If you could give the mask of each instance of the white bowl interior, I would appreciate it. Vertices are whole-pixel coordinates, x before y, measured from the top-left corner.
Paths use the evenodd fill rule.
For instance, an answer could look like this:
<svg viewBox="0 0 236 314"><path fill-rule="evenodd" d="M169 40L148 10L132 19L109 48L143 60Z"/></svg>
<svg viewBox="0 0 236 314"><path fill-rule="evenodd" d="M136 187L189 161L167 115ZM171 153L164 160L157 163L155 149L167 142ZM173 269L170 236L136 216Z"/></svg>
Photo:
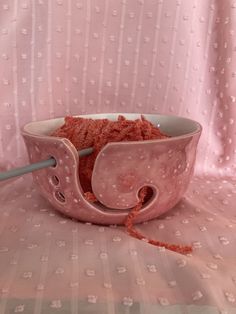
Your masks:
<svg viewBox="0 0 236 314"><path fill-rule="evenodd" d="M201 130L201 125L197 122L186 118L175 116L171 116L151 114L144 114L143 116L152 123L160 128L162 132L170 136L179 136L188 135L192 134L197 133ZM55 118L57 119L43 120L45 121L32 122L24 126L23 131L34 135L44 136L49 135L55 130L61 126L62 126L64 122L64 118ZM96 119L102 119L106 118L110 120L117 120L118 115L124 115L127 119L134 120L140 118L140 114L132 113L117 113L115 114L111 113L105 114L91 114L80 116L82 117Z"/></svg>

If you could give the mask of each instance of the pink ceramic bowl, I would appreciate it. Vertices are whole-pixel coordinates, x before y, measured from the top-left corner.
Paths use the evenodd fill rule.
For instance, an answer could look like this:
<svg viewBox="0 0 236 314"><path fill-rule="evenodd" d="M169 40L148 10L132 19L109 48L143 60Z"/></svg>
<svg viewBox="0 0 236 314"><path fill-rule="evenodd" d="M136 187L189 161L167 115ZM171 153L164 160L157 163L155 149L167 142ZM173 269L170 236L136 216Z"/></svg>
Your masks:
<svg viewBox="0 0 236 314"><path fill-rule="evenodd" d="M202 128L199 123L182 117L158 115L144 115L147 120L160 127L163 132L172 138L139 142L126 142L110 143L105 146L99 154L95 163L92 179L92 185L93 191L100 203L96 204L90 203L84 198L78 175L79 156L75 148L69 140L49 136L49 134L64 123L64 118L29 123L23 127L22 133L28 151L30 162L37 162L52 157L56 158L57 166L33 172L33 177L41 192L56 209L69 216L82 221L100 224L123 224L129 210L138 203L138 193L142 186L150 186L153 190L153 197L143 206L134 223L143 222L157 217L170 209L177 204L185 192L192 176L196 157L196 151ZM116 120L119 114L97 114L81 116L96 119L107 118L111 120ZM140 118L140 114L121 114L131 120Z"/></svg>

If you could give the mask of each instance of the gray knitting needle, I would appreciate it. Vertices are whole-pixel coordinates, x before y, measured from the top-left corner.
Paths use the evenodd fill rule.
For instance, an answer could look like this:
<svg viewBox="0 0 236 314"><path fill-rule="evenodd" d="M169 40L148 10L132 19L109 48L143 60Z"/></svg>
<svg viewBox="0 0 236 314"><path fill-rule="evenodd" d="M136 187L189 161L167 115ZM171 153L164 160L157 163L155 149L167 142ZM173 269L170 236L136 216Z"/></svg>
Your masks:
<svg viewBox="0 0 236 314"><path fill-rule="evenodd" d="M56 166L56 161L52 156L51 158L35 163L22 167L13 169L5 172L0 172L0 181L3 181L14 177L21 176L28 173L45 168ZM79 156L82 157L91 154L93 150L92 148L87 148L89 149L84 149L80 151L79 152Z"/></svg>

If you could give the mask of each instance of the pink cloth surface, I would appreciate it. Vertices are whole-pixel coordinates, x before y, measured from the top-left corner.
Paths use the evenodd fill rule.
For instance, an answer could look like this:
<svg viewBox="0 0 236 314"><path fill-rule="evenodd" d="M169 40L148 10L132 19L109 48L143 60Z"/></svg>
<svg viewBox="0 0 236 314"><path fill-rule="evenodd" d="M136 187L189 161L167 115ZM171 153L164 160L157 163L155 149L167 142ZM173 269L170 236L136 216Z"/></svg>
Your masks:
<svg viewBox="0 0 236 314"><path fill-rule="evenodd" d="M0 243L0 291L1 295L0 313L13 313L22 310L23 313L194 313L235 313L236 264L235 259L236 220L235 209L236 181L228 178L217 179L213 177L194 177L188 191L182 201L167 214L157 219L138 226L143 233L157 239L183 244L192 244L194 248L193 255L187 256L157 248L127 235L124 228L112 226L106 227L80 223L69 219L59 214L43 199L32 185L30 178L26 177L2 188L1 195L0 230L1 234Z"/></svg>
<svg viewBox="0 0 236 314"><path fill-rule="evenodd" d="M196 167L196 174L183 201L165 216L138 227L151 237L170 242L192 243L195 248L192 256L185 257L175 253L161 250L129 237L122 228L92 226L73 221L55 212L32 185L30 176L0 185L0 313L163 313L236 313L236 252L235 225L236 183L235 178L236 144L236 97L235 93L236 77L236 3L232 0L156 0L103 0L59 0L55 1L37 0L5 0L0 2L0 170L22 165L27 161L26 150L20 135L20 128L27 122L75 114L107 112L131 112L173 114L188 117L199 121L203 127L203 132L199 145Z"/></svg>

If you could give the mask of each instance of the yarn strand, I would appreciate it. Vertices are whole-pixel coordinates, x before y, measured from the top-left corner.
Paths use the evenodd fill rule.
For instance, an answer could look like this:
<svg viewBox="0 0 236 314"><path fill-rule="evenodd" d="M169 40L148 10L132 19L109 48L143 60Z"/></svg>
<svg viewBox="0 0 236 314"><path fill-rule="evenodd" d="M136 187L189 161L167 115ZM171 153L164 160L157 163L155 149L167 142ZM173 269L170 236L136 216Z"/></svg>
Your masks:
<svg viewBox="0 0 236 314"><path fill-rule="evenodd" d="M65 117L65 124L51 134L53 136L62 137L70 140L77 150L85 149L89 147L93 147L93 153L87 156L80 157L79 168L79 176L81 185L84 192L84 197L90 202L97 202L96 196L93 193L91 183L92 174L95 161L98 154L105 145L110 142L133 141L142 141L146 140L167 138L166 134L162 134L159 128L154 126L151 122L147 121L142 115L141 119L131 120L127 120L124 116L119 116L117 121L111 121L107 119L100 119L96 120L83 118ZM139 197L139 203L131 209L126 218L124 224L129 235L133 237L144 241L152 245L159 247L163 247L169 250L183 254L192 253L192 246L183 246L162 242L148 238L142 235L142 233L136 230L134 226L134 222L144 204L150 197L148 187L144 187L140 190Z"/></svg>

